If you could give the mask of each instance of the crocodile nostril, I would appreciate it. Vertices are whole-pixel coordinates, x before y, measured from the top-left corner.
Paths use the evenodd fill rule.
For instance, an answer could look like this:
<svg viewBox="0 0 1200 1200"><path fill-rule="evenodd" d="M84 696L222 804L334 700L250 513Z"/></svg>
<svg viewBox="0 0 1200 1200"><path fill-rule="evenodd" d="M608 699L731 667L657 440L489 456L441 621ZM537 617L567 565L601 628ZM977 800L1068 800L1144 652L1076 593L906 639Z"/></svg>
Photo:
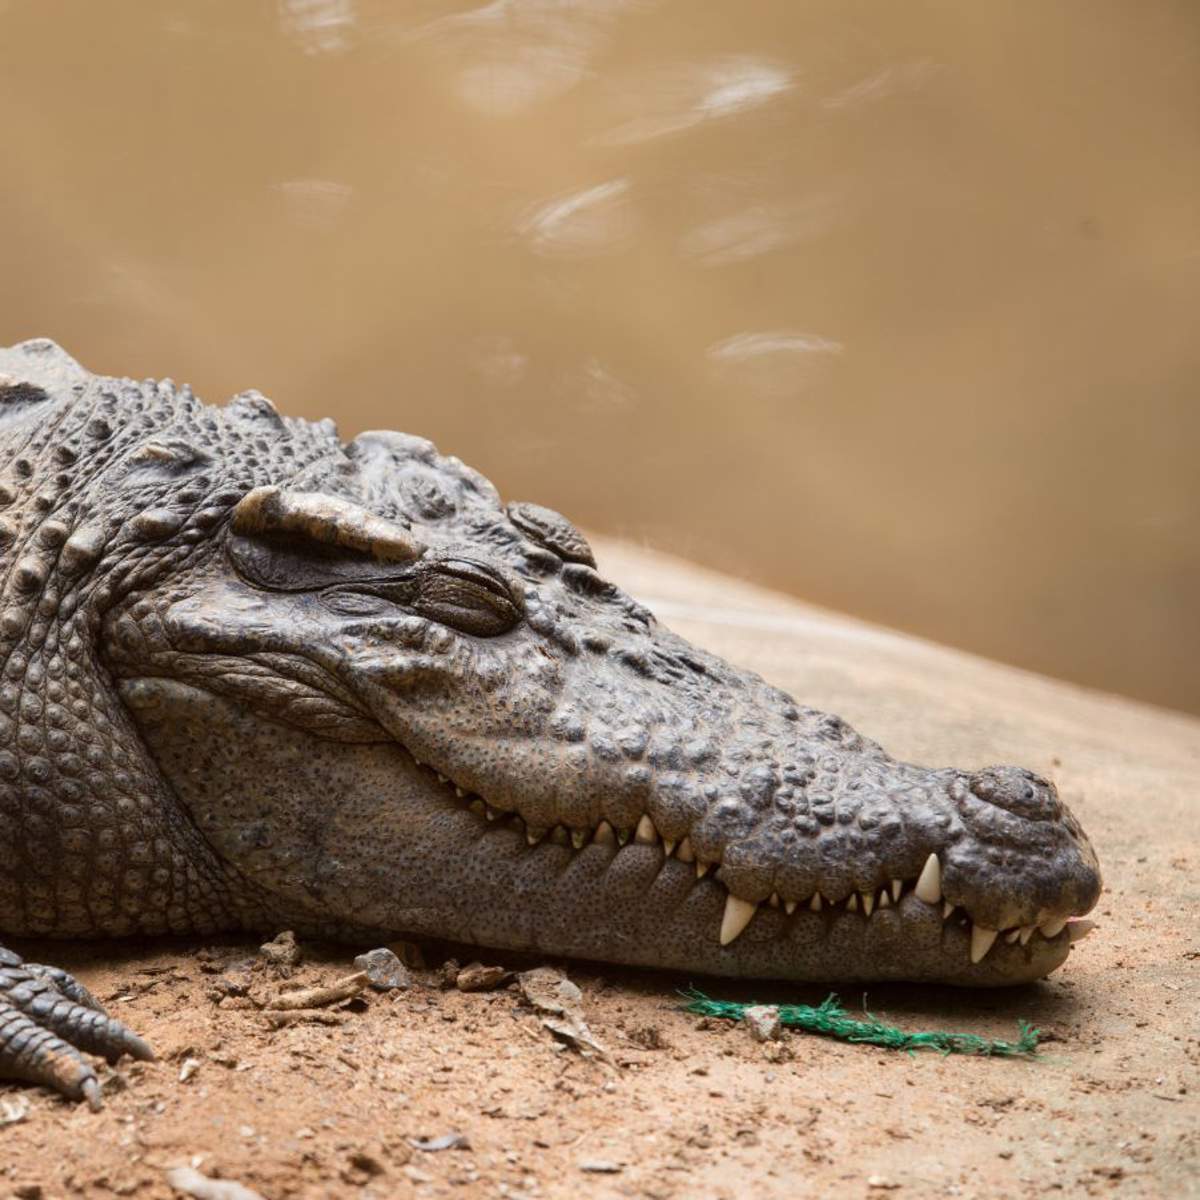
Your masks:
<svg viewBox="0 0 1200 1200"><path fill-rule="evenodd" d="M975 797L1019 816L1035 820L1056 820L1062 813L1056 789L1053 784L1025 769L1001 766L983 769L970 776L966 782Z"/></svg>

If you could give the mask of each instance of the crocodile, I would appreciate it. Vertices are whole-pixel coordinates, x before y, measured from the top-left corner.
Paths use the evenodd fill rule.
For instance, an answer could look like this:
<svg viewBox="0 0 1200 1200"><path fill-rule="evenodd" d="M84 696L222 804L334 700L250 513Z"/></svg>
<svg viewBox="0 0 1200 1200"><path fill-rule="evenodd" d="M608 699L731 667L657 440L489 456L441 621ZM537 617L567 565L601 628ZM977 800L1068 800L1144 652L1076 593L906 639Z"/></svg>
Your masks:
<svg viewBox="0 0 1200 1200"><path fill-rule="evenodd" d="M587 540L564 516L534 503L503 503L489 480L418 436L370 431L343 443L333 422L286 418L257 390L210 407L183 385L94 376L48 339L0 350L0 930L10 938L95 938L288 929L358 943L400 933L508 950L722 976L835 981L907 980L979 986L1025 983L1053 972L1084 933L1102 884L1093 848L1051 782L1021 767L931 768L900 762L853 728L679 638L600 572ZM151 1049L66 974L0 947L0 1076L50 1085L74 1099L99 1097L92 1055L148 1057Z"/></svg>

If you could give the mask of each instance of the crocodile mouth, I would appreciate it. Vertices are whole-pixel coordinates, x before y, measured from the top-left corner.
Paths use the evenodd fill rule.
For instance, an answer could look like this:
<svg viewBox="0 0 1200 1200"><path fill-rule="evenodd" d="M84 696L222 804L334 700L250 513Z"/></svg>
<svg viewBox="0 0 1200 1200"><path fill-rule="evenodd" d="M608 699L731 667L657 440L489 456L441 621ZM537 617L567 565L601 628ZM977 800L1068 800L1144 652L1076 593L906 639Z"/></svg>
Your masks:
<svg viewBox="0 0 1200 1200"><path fill-rule="evenodd" d="M482 833L501 833L522 838L529 852L549 843L574 855L601 850L615 859L630 847L660 852L664 866L669 861L695 869L695 886L720 888L725 893L720 922L712 934L721 947L732 946L749 929L762 908L774 910L786 921L812 920L813 913L824 918L827 927L840 919L856 919L866 927L916 903L939 912L944 930L959 932L959 937L944 939L950 946L958 946L972 967L984 962L997 945L1027 948L1031 960L1052 945L1064 950L1093 932L1095 921L1043 909L1033 923L993 929L976 922L966 906L954 902L943 893L941 860L936 852L930 852L919 875L911 878L894 877L867 891L852 890L840 895L817 890L806 896L785 896L776 891L757 903L732 893L720 876L721 862L700 860L687 836L674 840L661 835L649 814L643 814L635 826L620 828L603 819L593 827L581 829L560 824L542 827L531 825L517 812L496 807L478 793L469 790L407 751L412 760L452 804L476 817Z"/></svg>

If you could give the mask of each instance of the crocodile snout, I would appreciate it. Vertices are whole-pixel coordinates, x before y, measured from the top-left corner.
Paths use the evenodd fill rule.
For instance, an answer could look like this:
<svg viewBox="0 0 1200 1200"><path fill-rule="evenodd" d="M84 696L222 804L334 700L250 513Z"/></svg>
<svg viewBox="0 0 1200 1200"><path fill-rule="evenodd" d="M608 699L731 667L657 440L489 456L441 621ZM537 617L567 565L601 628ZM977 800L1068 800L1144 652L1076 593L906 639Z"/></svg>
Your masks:
<svg viewBox="0 0 1200 1200"><path fill-rule="evenodd" d="M977 798L1022 818L1038 821L1058 821L1062 814L1062 807L1054 784L1028 770L1018 767L1002 766L985 768L972 774L966 781L971 793Z"/></svg>

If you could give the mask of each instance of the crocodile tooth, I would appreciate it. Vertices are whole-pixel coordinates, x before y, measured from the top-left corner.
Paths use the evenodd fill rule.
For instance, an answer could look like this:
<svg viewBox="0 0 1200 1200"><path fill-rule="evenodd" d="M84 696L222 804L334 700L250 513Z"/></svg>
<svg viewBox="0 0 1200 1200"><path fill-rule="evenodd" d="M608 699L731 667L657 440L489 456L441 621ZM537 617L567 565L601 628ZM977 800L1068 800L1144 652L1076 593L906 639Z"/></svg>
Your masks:
<svg viewBox="0 0 1200 1200"><path fill-rule="evenodd" d="M582 849L586 841L586 832L582 830L571 830L571 841L574 849L578 850Z"/></svg>
<svg viewBox="0 0 1200 1200"><path fill-rule="evenodd" d="M686 863L691 863L695 861L695 855L690 842L689 838L685 836L679 844L676 855L679 860Z"/></svg>
<svg viewBox="0 0 1200 1200"><path fill-rule="evenodd" d="M994 943L998 935L998 931L975 924L972 929L971 938L970 959L973 964L979 963L986 955Z"/></svg>
<svg viewBox="0 0 1200 1200"><path fill-rule="evenodd" d="M889 907L891 903L891 899L887 889L881 889L878 900L878 906L881 910Z"/></svg>
<svg viewBox="0 0 1200 1200"><path fill-rule="evenodd" d="M702 879L708 872L713 864L703 862L697 859L695 866L696 874L698 879Z"/></svg>
<svg viewBox="0 0 1200 1200"><path fill-rule="evenodd" d="M1055 918L1046 922L1041 925L1041 931L1044 938L1051 939L1057 937L1067 923L1068 918L1065 917L1061 918Z"/></svg>
<svg viewBox="0 0 1200 1200"><path fill-rule="evenodd" d="M441 784L448 784L449 782L446 776L440 772L436 772L436 776Z"/></svg>
<svg viewBox="0 0 1200 1200"><path fill-rule="evenodd" d="M819 891L814 893L810 900L809 905L810 910L814 912L820 912L822 909L822 897Z"/></svg>
<svg viewBox="0 0 1200 1200"><path fill-rule="evenodd" d="M466 794L464 790L458 785L454 785L454 789L457 797L460 799L464 798Z"/></svg>
<svg viewBox="0 0 1200 1200"><path fill-rule="evenodd" d="M1070 922L1067 927L1068 936L1071 943L1077 942L1090 934L1096 927L1096 923L1088 918Z"/></svg>
<svg viewBox="0 0 1200 1200"><path fill-rule="evenodd" d="M526 839L529 846L536 846L545 836L548 831L545 827L540 828L527 826L526 831Z"/></svg>
<svg viewBox="0 0 1200 1200"><path fill-rule="evenodd" d="M735 940L744 930L757 911L758 905L729 894L727 898L723 914L719 938L721 946L726 946Z"/></svg>
<svg viewBox="0 0 1200 1200"><path fill-rule="evenodd" d="M604 845L612 845L616 844L616 835L614 830L610 823L606 820L602 820L596 828L593 840L596 843Z"/></svg>
<svg viewBox="0 0 1200 1200"><path fill-rule="evenodd" d="M943 919L946 920L952 915L955 910L955 905L951 902L947 900L943 906Z"/></svg>
<svg viewBox="0 0 1200 1200"><path fill-rule="evenodd" d="M623 847L628 843L630 836L630 831L627 829L618 829L615 831L618 844Z"/></svg>
<svg viewBox="0 0 1200 1200"><path fill-rule="evenodd" d="M898 903L901 898L903 887L903 881L898 878L893 878L890 883L892 901Z"/></svg>
<svg viewBox="0 0 1200 1200"><path fill-rule="evenodd" d="M1004 939L1005 943L1011 945L1016 943L1019 937L1021 932L1020 928L1014 928L1005 933Z"/></svg>
<svg viewBox="0 0 1200 1200"><path fill-rule="evenodd" d="M852 893L846 901L845 906L847 911L857 911L858 905L858 898L857 893Z"/></svg>
<svg viewBox="0 0 1200 1200"><path fill-rule="evenodd" d="M861 902L864 913L869 917L874 909L875 901L875 897L873 892L861 892Z"/></svg>
<svg viewBox="0 0 1200 1200"><path fill-rule="evenodd" d="M772 892L769 898L768 902L771 907L776 908L780 908L780 898L777 892Z"/></svg>
<svg viewBox="0 0 1200 1200"><path fill-rule="evenodd" d="M488 821L494 821L501 815L500 811L485 803L485 814Z"/></svg>
<svg viewBox="0 0 1200 1200"><path fill-rule="evenodd" d="M935 905L942 899L941 876L940 862L936 853L930 853L915 886L914 891L918 898L931 905Z"/></svg>
<svg viewBox="0 0 1200 1200"><path fill-rule="evenodd" d="M649 815L643 815L637 826L634 839L637 844L656 845L659 839L657 830Z"/></svg>
<svg viewBox="0 0 1200 1200"><path fill-rule="evenodd" d="M788 916L792 915L796 910L798 901L792 900L785 900L784 905L785 911Z"/></svg>
<svg viewBox="0 0 1200 1200"><path fill-rule="evenodd" d="M1027 945L1033 934L1037 930L1037 925L1028 925L1020 928L1019 933L1019 941L1022 946Z"/></svg>
<svg viewBox="0 0 1200 1200"><path fill-rule="evenodd" d="M676 845L675 841L664 837L663 841L665 856L670 857L673 853Z"/></svg>

